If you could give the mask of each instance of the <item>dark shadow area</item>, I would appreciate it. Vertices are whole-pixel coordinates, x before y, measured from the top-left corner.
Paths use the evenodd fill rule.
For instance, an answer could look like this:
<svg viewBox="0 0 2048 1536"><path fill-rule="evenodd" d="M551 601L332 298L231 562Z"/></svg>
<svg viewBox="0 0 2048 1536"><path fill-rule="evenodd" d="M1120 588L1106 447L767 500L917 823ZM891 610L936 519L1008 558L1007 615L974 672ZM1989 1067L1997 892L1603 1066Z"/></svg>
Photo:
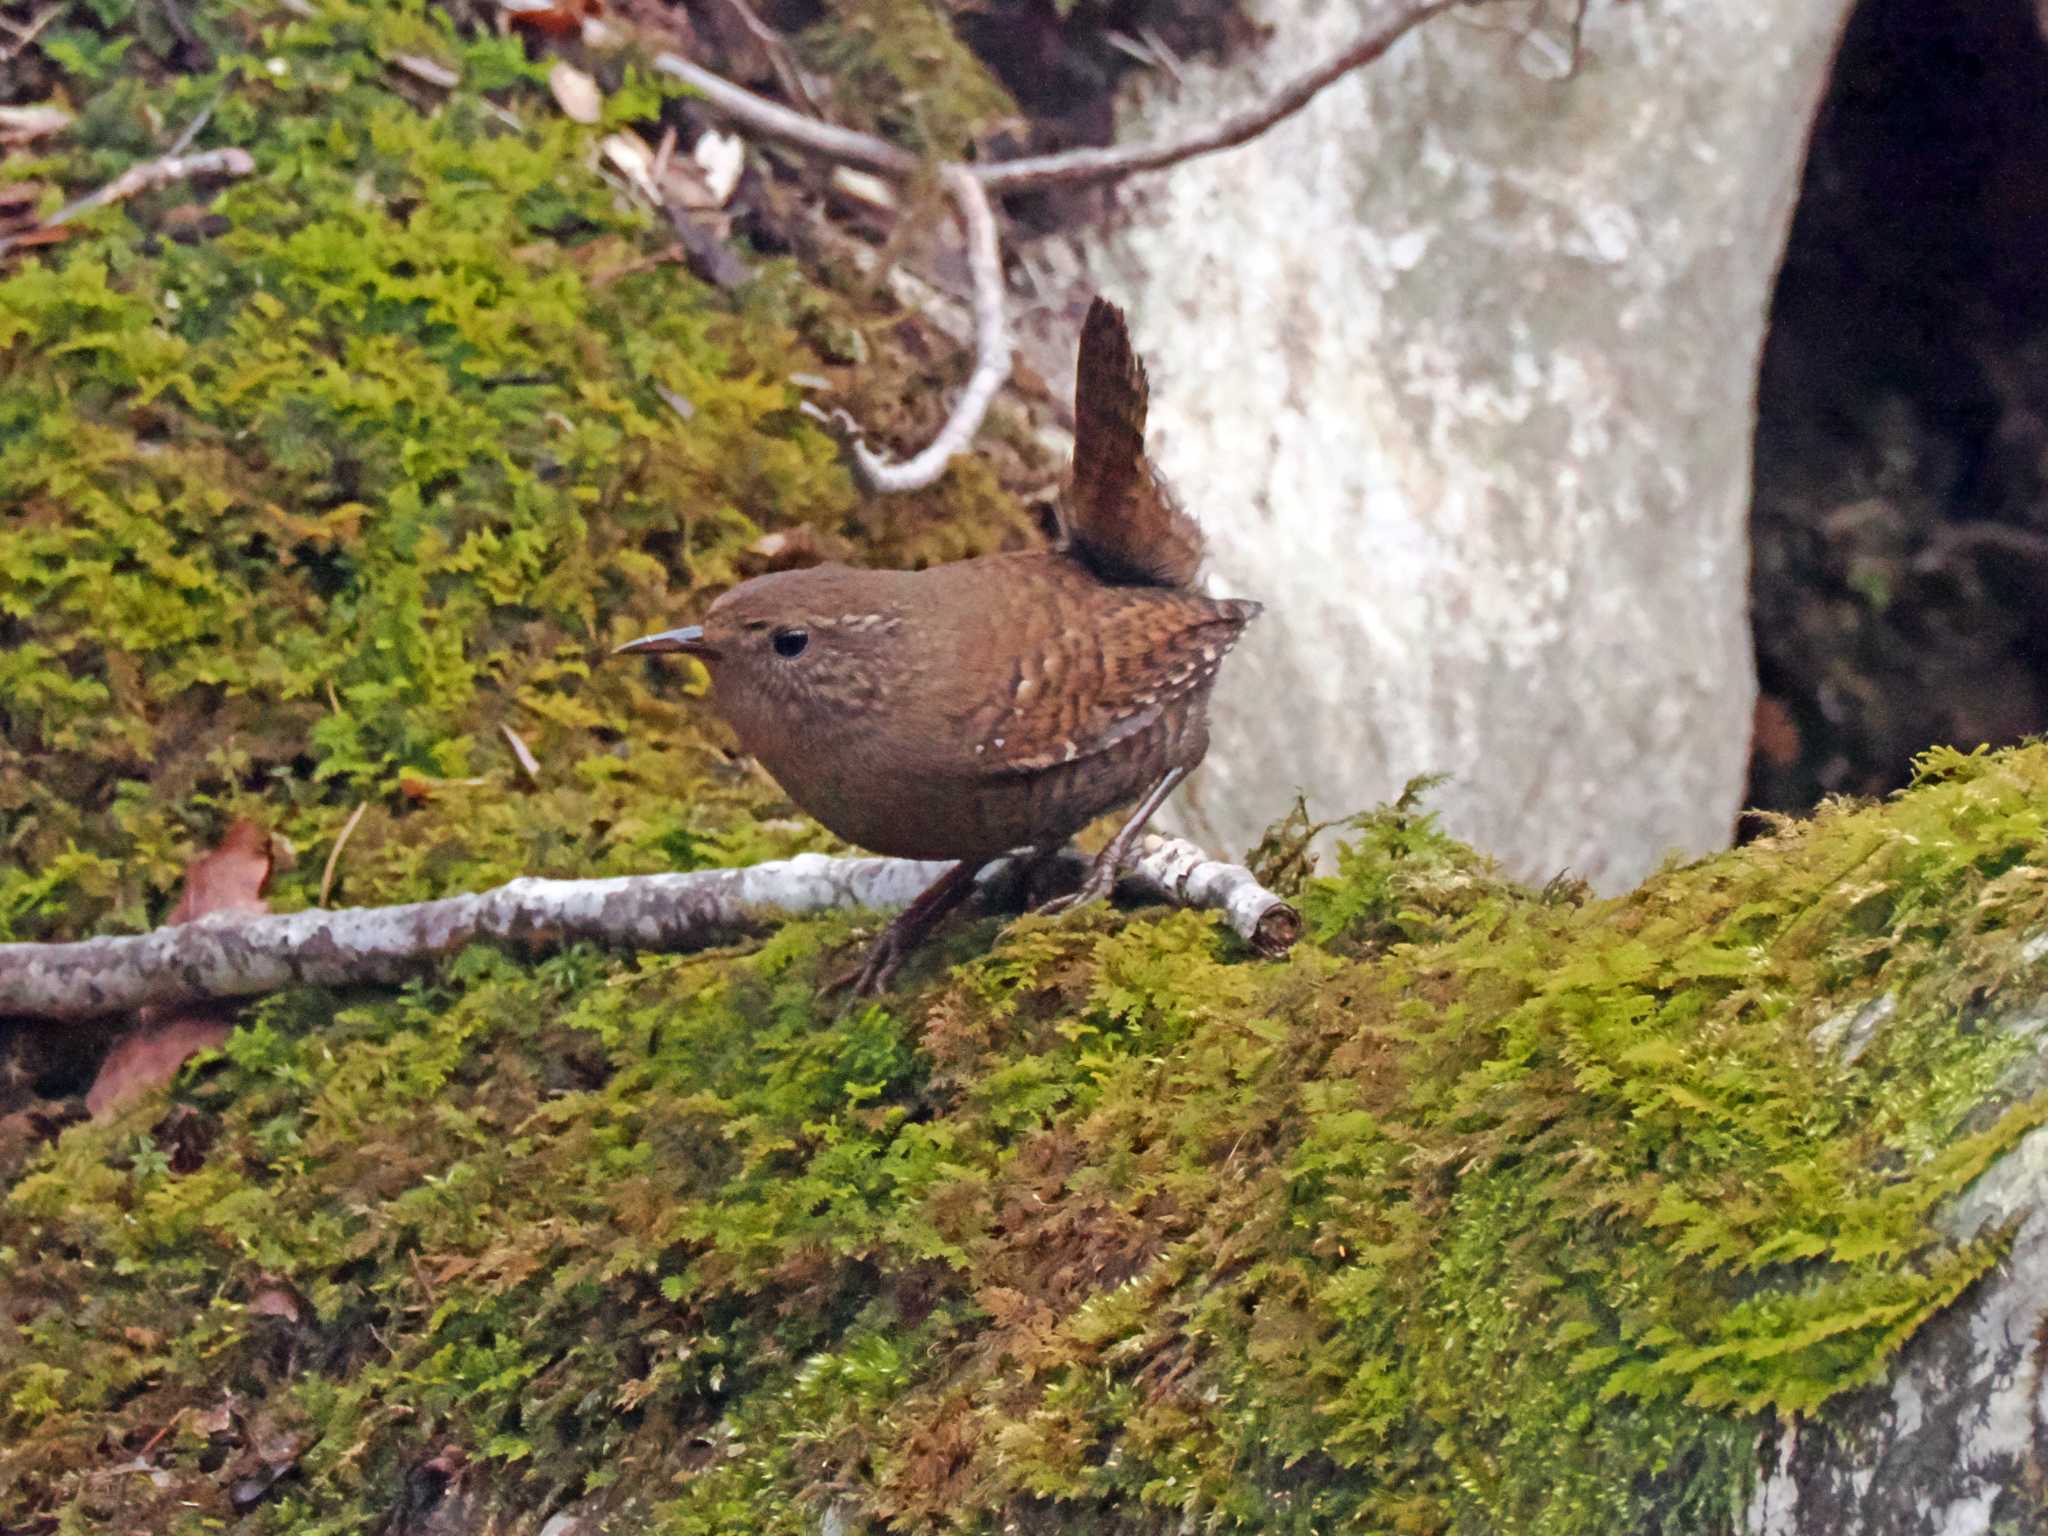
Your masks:
<svg viewBox="0 0 2048 1536"><path fill-rule="evenodd" d="M1816 131L1773 309L1760 380L1753 523L1755 632L1762 692L1748 803L1766 810L1799 811L1828 793L1881 794L1905 782L1912 755L1933 744L2005 744L2048 727L2048 48L2029 0L1867 0L1851 19Z"/></svg>

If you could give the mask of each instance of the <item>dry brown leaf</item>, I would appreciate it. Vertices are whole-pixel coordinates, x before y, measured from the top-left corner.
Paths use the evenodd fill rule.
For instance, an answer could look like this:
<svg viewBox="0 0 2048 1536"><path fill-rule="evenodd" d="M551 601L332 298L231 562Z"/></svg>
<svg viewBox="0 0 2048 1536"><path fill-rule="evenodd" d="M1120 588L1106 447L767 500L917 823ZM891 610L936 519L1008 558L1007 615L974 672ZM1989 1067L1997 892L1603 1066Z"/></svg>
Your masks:
<svg viewBox="0 0 2048 1536"><path fill-rule="evenodd" d="M556 36L565 36L582 32L587 19L602 15L605 8L601 0L497 0L510 23Z"/></svg>
<svg viewBox="0 0 2048 1536"><path fill-rule="evenodd" d="M179 1067L196 1052L220 1045L232 1028L233 1009L224 1007L140 1009L134 1027L112 1046L85 1097L93 1119L103 1121L172 1079ZM171 926L218 914L262 914L270 909L264 897L276 857L276 845L266 829L245 818L234 823L217 848L195 860L187 869L181 897L164 924Z"/></svg>
<svg viewBox="0 0 2048 1536"><path fill-rule="evenodd" d="M253 1315L275 1317L296 1325L301 1321L302 1313L300 1300L290 1287L276 1284L262 1286L252 1295L248 1303L248 1311Z"/></svg>

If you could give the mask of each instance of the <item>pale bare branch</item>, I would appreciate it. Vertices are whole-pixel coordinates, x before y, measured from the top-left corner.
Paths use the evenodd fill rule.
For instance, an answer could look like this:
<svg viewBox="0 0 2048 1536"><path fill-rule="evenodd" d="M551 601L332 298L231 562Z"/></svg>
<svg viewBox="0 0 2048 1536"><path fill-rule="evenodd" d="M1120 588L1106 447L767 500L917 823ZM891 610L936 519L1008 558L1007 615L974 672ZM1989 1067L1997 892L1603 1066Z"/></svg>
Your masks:
<svg viewBox="0 0 2048 1536"><path fill-rule="evenodd" d="M809 854L745 868L574 881L525 878L486 892L399 906L203 918L136 936L105 937L64 944L0 944L0 1015L66 1020L130 1012L138 1008L250 997L297 985L347 986L396 983L474 942L493 941L531 952L582 940L649 951L690 952L733 942L784 918L840 909L902 908L950 867L943 863ZM1213 860L1185 841L1153 837L1126 870L1122 888L1136 897L1219 911L1245 941L1269 955L1285 949L1299 933L1299 917L1243 869ZM1067 873L1077 878L1086 861L1073 853ZM1002 879L1001 866L991 866L984 879Z"/></svg>
<svg viewBox="0 0 2048 1536"><path fill-rule="evenodd" d="M1149 144L1088 148L967 167L987 190L998 195L1056 185L1083 185L1159 169L1249 141L1297 111L1335 81L1378 58L1423 21L1472 0L1402 0L1387 17L1337 53L1251 107L1181 138ZM676 54L661 54L655 65L698 91L708 107L759 136L839 162L894 176L911 176L922 164L914 154L873 135L825 123L778 105Z"/></svg>
<svg viewBox="0 0 2048 1536"><path fill-rule="evenodd" d="M254 158L242 148L230 147L188 155L165 155L132 167L96 191L65 206L36 226L36 233L64 226L91 212L150 189L176 181L207 176L240 177L252 174L256 168ZM0 254L25 237L0 237Z"/></svg>
<svg viewBox="0 0 2048 1536"><path fill-rule="evenodd" d="M1294 79L1255 105L1181 138L1151 143L1079 149L976 166L975 170L984 187L998 195L1056 185L1076 186L1120 179L1131 174L1160 169L1248 142L1305 106L1332 83L1378 58L1421 22L1471 0L1405 0L1386 20L1371 28L1338 53Z"/></svg>
<svg viewBox="0 0 2048 1536"><path fill-rule="evenodd" d="M948 165L941 169L941 180L954 201L962 227L973 293L976 355L974 369L950 415L930 444L908 461L892 462L869 450L847 413L817 413L844 443L858 480L871 493L901 493L925 488L936 481L952 458L968 449L990 405L1010 375L1012 344L1005 312L1001 253L994 215L985 192L964 166Z"/></svg>
<svg viewBox="0 0 2048 1536"><path fill-rule="evenodd" d="M923 164L916 156L873 135L827 123L774 103L679 55L663 52L654 59L655 67L695 89L708 107L753 134L836 161L896 176L912 175Z"/></svg>

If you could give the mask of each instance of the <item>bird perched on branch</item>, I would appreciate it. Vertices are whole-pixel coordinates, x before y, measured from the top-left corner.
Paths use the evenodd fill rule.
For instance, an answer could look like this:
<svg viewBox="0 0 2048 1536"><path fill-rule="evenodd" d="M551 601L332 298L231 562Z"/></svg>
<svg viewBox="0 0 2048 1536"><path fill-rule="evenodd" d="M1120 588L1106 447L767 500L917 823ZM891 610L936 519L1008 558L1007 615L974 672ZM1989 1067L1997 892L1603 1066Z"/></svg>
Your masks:
<svg viewBox="0 0 2048 1536"><path fill-rule="evenodd" d="M1066 908L1106 896L1140 830L1208 748L1207 701L1222 660L1260 605L1193 590L1204 547L1200 529L1158 478L1143 449L1148 386L1119 309L1097 297L1084 322L1076 377L1074 458L1059 498L1059 538L1052 549L972 558L916 572L863 570L834 564L755 577L718 598L700 624L664 631L619 647L623 653L684 653L708 667L715 707L796 804L846 841L887 856L960 861L891 924L869 953L854 983L863 992L885 986L903 959L970 890L982 864L1013 849L1053 850L1100 815L1136 804L1077 892L1040 910Z"/></svg>

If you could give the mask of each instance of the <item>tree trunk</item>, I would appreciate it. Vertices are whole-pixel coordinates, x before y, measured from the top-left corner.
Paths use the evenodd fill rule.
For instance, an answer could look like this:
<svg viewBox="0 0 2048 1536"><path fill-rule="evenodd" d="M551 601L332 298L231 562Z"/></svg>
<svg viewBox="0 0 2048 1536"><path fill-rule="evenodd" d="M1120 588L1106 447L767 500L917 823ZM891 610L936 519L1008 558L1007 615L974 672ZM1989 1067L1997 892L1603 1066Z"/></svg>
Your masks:
<svg viewBox="0 0 2048 1536"><path fill-rule="evenodd" d="M1515 22L1488 9L1442 17L1254 143L1132 185L1127 218L1088 252L1096 282L1131 308L1138 349L1154 373L1155 450L1210 532L1218 580L1269 605L1219 689L1211 763L1180 809L1182 824L1213 848L1243 846L1272 814L1271 763L1286 763L1318 806L1334 811L1383 799L1419 772L1453 775L1441 796L1447 825L1534 880L1567 868L1607 889L1631 885L1674 848L1697 853L1726 844L1744 785L1755 691L1745 595L1754 385L1768 300L1845 0L1787 0L1787 4L1659 6L1594 1L1571 79L1560 24L1518 43ZM1359 26L1356 5L1271 0L1267 50L1131 104L1119 137L1172 134L1321 56Z"/></svg>

